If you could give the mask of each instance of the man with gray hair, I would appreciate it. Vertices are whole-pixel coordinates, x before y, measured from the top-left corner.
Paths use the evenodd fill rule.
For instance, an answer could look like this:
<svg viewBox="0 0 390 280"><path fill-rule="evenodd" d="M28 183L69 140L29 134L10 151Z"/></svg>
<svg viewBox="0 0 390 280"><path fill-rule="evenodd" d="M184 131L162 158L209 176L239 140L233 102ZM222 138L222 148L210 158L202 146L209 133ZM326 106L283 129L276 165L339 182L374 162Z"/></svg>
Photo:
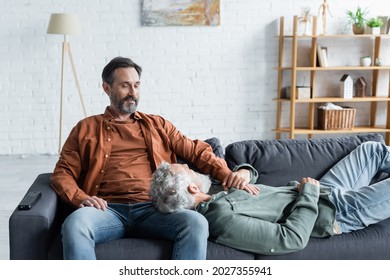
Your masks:
<svg viewBox="0 0 390 280"><path fill-rule="evenodd" d="M151 196L158 210L164 213L171 213L181 209L192 209L196 204L195 197L189 192L187 187L191 186L193 183L197 183L197 186L202 193L207 194L211 185L211 179L207 176L193 171L185 164L170 164L166 162L163 162L154 173L151 185ZM177 172L179 171L185 171L183 172Z"/></svg>
<svg viewBox="0 0 390 280"><path fill-rule="evenodd" d="M301 182L293 181L284 186L274 187L263 185L255 185L260 188L260 193L255 196L234 188L211 195L207 193L211 184L207 177L191 170L185 165L162 163L154 173L151 183L151 198L156 208L163 213L170 213L180 209L194 209L205 216L209 223L209 237L212 241L241 250L262 254L273 255L289 253L303 249L307 244L310 237L326 237L349 232L361 229L390 217L390 178L371 184L371 180L377 173L390 171L390 152L388 147L380 143L374 142L365 142L358 147L329 170L320 181L308 177L301 180ZM252 170L250 183L256 182L257 176L256 171Z"/></svg>

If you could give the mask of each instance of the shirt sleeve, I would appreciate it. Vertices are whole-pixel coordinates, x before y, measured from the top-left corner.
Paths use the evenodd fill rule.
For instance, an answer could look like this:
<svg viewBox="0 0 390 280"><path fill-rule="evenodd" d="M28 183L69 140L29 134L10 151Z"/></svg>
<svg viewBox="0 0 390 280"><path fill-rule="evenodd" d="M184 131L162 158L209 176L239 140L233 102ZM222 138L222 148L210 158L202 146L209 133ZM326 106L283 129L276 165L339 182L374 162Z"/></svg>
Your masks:
<svg viewBox="0 0 390 280"><path fill-rule="evenodd" d="M232 172L227 165L226 161L222 158L217 157L214 153L210 145L203 141L199 140L192 140L188 138L175 128L173 124L168 121L164 120L164 126L170 140L172 144L172 148L175 154L186 160L190 162L204 174L209 174L213 178L223 181L226 176Z"/></svg>
<svg viewBox="0 0 390 280"><path fill-rule="evenodd" d="M81 161L78 142L78 128L77 126L73 128L62 149L61 154L57 163L51 176L51 186L55 191L62 199L76 207L81 203L81 201L89 197L78 185L77 181L80 176L81 172Z"/></svg>
<svg viewBox="0 0 390 280"><path fill-rule="evenodd" d="M250 184L255 184L257 181L259 174L258 176L258 172L252 165L244 163L245 164L241 164L237 165L233 168L233 172L237 171L241 169L246 169L250 171Z"/></svg>

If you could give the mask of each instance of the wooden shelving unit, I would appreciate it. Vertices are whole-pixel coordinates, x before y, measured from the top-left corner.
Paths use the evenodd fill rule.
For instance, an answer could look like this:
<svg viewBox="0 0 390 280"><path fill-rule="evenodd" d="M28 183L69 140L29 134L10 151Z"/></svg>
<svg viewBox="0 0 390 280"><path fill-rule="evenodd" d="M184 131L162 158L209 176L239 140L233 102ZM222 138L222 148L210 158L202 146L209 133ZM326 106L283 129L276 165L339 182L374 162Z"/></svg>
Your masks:
<svg viewBox="0 0 390 280"><path fill-rule="evenodd" d="M373 35L369 34L359 35L341 35L337 34L331 35L317 35L317 18L313 16L312 27L312 35L308 36L302 36L298 35L298 16L294 16L293 21L293 35L284 35L284 17L280 17L279 48L279 63L277 68L278 74L278 96L275 100L277 103L277 117L276 138L279 139L282 133L289 133L289 138L294 139L295 135L302 134L306 134L310 138L315 134L365 133L369 133L373 132L384 133L386 143L390 146L390 66L371 66L367 67L357 66L337 66L321 67L317 66L317 46L323 39L340 40L372 38L373 42L372 50L373 54L373 61L380 57L381 45L382 39L390 39L390 35ZM317 96L316 75L318 71L369 71L372 76L372 96L362 97L355 97L351 99L346 99L338 97L322 97ZM366 102L370 104L370 113L369 124L365 126L356 126L352 129L334 130L322 130L316 128L315 119L316 107L320 103L328 103L326 102L339 103L345 102L352 103L357 103ZM310 78L311 96L306 99L296 99L297 75L301 71L307 71ZM298 40L311 40L310 57L310 62L309 66L302 67L297 65L298 57ZM305 103L308 105L308 110L309 114L307 126L302 128L296 127L295 121L297 112L296 105ZM388 71L388 85L387 95L379 94L378 89L379 71ZM377 113L377 106L379 102L385 102L387 110L386 121L385 125L376 125ZM289 85L291 90L289 99L282 98L282 90L285 85L283 78L284 72L287 72L290 80ZM284 102L289 102L289 127L282 127L282 114ZM287 66L283 65L286 40L291 40L291 63Z"/></svg>

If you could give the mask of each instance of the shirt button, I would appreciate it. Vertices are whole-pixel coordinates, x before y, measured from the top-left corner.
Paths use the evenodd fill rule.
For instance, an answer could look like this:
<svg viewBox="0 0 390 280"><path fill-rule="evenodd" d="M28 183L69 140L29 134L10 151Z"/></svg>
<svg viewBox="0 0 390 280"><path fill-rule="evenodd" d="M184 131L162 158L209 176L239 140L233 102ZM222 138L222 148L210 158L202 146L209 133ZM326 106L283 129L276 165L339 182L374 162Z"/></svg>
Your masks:
<svg viewBox="0 0 390 280"><path fill-rule="evenodd" d="M100 173L104 173L104 170L101 170Z"/></svg>
<svg viewBox="0 0 390 280"><path fill-rule="evenodd" d="M111 138L108 138L107 141L111 141Z"/></svg>
<svg viewBox="0 0 390 280"><path fill-rule="evenodd" d="M96 185L95 188L98 189L99 187L99 185Z"/></svg>
<svg viewBox="0 0 390 280"><path fill-rule="evenodd" d="M106 153L105 158L108 158L110 156L107 154Z"/></svg>
<svg viewBox="0 0 390 280"><path fill-rule="evenodd" d="M108 130L112 129L108 126L108 127L105 128Z"/></svg>
<svg viewBox="0 0 390 280"><path fill-rule="evenodd" d="M275 252L275 249L271 248L273 249L270 249L271 254L272 253Z"/></svg>

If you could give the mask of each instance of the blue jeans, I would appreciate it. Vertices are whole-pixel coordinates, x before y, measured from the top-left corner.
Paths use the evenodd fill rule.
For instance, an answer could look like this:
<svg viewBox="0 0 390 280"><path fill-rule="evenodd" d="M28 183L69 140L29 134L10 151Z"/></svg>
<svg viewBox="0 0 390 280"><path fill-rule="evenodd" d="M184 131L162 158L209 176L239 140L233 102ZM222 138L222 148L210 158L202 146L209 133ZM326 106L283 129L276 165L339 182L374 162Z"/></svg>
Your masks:
<svg viewBox="0 0 390 280"><path fill-rule="evenodd" d="M95 249L95 244L115 240L129 236L134 237L167 239L174 242L172 259L206 259L208 231L208 224L206 219L200 214L195 211L189 210L181 210L171 214L163 214L158 212L149 201L144 203L126 204L110 203L108 209L104 211L91 207L80 208L67 217L62 227L62 238L64 254L64 259L96 259Z"/></svg>
<svg viewBox="0 0 390 280"><path fill-rule="evenodd" d="M378 173L385 172L390 174L390 153L389 148L380 143L374 142L365 142L358 147L328 171L320 180L321 186L326 186L331 188L330 200L336 205L336 220L342 232L346 233L367 227L368 225L376 223L390 217L390 178L385 179L374 184L370 185L372 178Z"/></svg>

